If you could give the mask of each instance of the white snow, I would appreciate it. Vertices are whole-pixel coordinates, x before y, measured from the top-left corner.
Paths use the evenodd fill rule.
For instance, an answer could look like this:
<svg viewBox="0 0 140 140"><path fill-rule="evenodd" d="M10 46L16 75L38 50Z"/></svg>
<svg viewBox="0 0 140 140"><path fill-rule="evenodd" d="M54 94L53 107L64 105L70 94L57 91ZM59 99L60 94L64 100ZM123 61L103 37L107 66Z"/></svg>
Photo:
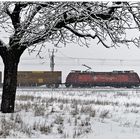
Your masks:
<svg viewBox="0 0 140 140"><path fill-rule="evenodd" d="M107 138L105 139L114 138L129 138L133 139L136 138L140 138L140 89L116 89L112 88L102 89L98 88L94 89L65 89L61 88L56 90L55 89L35 88L33 89L18 89L17 91L15 113L10 114L6 114L0 113L0 138L56 138L54 139L61 138ZM0 96L2 92L0 88Z"/></svg>

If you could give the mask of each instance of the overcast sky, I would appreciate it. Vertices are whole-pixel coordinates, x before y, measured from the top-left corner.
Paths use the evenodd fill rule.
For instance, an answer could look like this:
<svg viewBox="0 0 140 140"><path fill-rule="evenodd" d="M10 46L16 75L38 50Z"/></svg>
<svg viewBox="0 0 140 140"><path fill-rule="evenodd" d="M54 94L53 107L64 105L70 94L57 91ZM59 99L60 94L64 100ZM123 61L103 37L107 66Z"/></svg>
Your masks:
<svg viewBox="0 0 140 140"><path fill-rule="evenodd" d="M28 51L26 50L22 56L21 59L19 66L19 70L36 70L34 71L41 70L46 71L50 70L50 66L49 55L48 49L52 49L53 48L58 50L55 54L55 70L59 70L62 71L63 77L63 82L65 82L66 75L72 70L84 70L88 69L81 65L85 64L91 67L93 71L103 71L124 70L135 70L140 76L140 49L133 45L130 45L129 48L125 45L121 45L121 47L114 48L110 48L108 49L103 46L100 44L97 45L97 41L92 39L89 48L85 47L78 46L78 44L69 44L65 47L59 48L54 47L52 44L46 44L46 48L42 54L42 56L45 58L43 59L38 58L40 57L36 57L36 53L33 53L29 55ZM1 58L0 59L0 71L3 71L3 66ZM3 41L7 41L3 34L0 35L1 36L3 37ZM84 58L94 58L92 59L82 59ZM128 60L132 60L133 61L128 61ZM138 61L134 60L138 59Z"/></svg>
<svg viewBox="0 0 140 140"><path fill-rule="evenodd" d="M134 46L130 46L130 48L127 47L122 45L121 47L108 49L101 45L97 45L95 41L93 39L91 42L92 45L89 48L85 47L78 46L77 44L69 44L65 47L59 48L57 48L50 44L46 44L46 51L45 49L41 56L45 58L43 59L38 58L40 57L36 57L36 53L33 53L29 55L28 51L26 50L22 56L21 59L19 66L19 70L36 70L34 71L41 70L46 71L50 70L50 66L49 55L48 49L52 49L53 48L58 50L55 54L55 70L61 70L63 74L63 83L65 80L65 78L68 73L72 70L84 70L88 69L81 65L85 64L91 67L93 71L103 71L124 70L134 70L140 74L140 48L138 48ZM2 72L3 68L2 60L0 60L0 69ZM90 58L88 59L83 59L85 58Z"/></svg>

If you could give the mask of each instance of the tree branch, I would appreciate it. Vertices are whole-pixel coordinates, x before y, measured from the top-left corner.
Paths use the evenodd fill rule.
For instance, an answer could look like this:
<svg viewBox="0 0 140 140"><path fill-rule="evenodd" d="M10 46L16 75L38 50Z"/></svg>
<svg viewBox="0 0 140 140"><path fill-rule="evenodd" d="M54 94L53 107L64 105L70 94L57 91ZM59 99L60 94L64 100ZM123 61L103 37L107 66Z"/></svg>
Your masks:
<svg viewBox="0 0 140 140"><path fill-rule="evenodd" d="M84 34L80 33L75 30L74 30L67 25L75 23L90 22L95 22L94 20L96 19L97 21L101 20L105 21L103 20L108 20L108 21L116 19L118 19L112 16L115 11L115 9L119 8L121 7L110 7L106 10L109 12L105 13L104 12L101 14L95 13L94 15L94 11L91 10L89 11L90 13L88 17L86 12L86 15L82 10L81 14L74 15L70 16L65 15L65 18L59 18L59 16L55 18L59 20L56 20L56 22L53 21L51 26L45 29L47 31L42 31L41 34L42 35L38 34L37 34L29 40L24 42L25 41L21 42L26 45L26 44L30 46L31 45L33 45L37 43L42 42L48 39L48 37L54 33L55 32L59 30L64 27L65 28L67 29L79 37L89 37L95 39L97 36L99 40L106 48L109 48L109 46L108 46L102 41L100 37L96 35L92 36L91 34ZM66 12L65 14L67 14Z"/></svg>
<svg viewBox="0 0 140 140"><path fill-rule="evenodd" d="M131 6L130 6L128 2L125 3L128 5L128 9L131 14L133 17L133 18L137 25L140 31L140 20L139 19L134 13Z"/></svg>
<svg viewBox="0 0 140 140"><path fill-rule="evenodd" d="M12 23L14 27L16 33L20 28L21 24L20 26L20 12L22 8L20 4L21 3L17 3L16 2L15 7L13 11L11 15L10 13L10 15L12 22Z"/></svg>
<svg viewBox="0 0 140 140"><path fill-rule="evenodd" d="M63 27L69 30L77 36L82 37L89 37L93 39L97 38L96 37L100 40L98 41L101 42L106 48L110 48L111 46L106 45L99 36L95 34L94 36L90 34L84 34L80 33L73 29L67 26L65 26Z"/></svg>
<svg viewBox="0 0 140 140"><path fill-rule="evenodd" d="M42 7L39 5L35 7L31 12L31 13L26 19L23 24L22 31L22 33L24 33L31 23L31 22L35 16Z"/></svg>
<svg viewBox="0 0 140 140"><path fill-rule="evenodd" d="M98 36L95 34L94 36L90 34L83 34L78 32L70 27L65 25L64 28L68 29L70 31L75 34L75 35L79 37L84 37L82 38L87 37L89 37L93 39L96 39L94 38Z"/></svg>
<svg viewBox="0 0 140 140"><path fill-rule="evenodd" d="M98 35L97 38L99 39L99 43L100 41L103 45L104 46L107 48L111 48L111 46L106 45L103 41Z"/></svg>

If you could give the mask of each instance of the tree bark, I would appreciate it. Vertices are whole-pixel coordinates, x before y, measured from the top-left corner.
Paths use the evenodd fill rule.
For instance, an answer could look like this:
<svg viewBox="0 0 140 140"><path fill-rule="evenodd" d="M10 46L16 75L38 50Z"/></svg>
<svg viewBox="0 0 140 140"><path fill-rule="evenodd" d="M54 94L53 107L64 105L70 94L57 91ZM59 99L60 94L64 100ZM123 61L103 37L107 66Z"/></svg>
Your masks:
<svg viewBox="0 0 140 140"><path fill-rule="evenodd" d="M1 111L4 113L12 113L14 112L15 100L16 95L17 81L17 73L19 60L19 56L18 58L17 55L11 52L7 52L9 53L6 53L4 59L3 57L4 67L4 75L3 90L1 106Z"/></svg>

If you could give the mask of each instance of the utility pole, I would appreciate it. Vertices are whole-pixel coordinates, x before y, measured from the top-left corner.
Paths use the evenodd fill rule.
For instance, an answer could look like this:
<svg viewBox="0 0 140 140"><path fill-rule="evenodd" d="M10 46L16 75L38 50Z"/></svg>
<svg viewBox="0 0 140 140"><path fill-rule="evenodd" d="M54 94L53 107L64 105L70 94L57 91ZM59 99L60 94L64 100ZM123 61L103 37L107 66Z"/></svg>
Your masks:
<svg viewBox="0 0 140 140"><path fill-rule="evenodd" d="M57 51L56 49L51 49L53 50L48 49L48 51L50 54L49 53L50 61L50 65L51 71L54 71L54 65L55 65L54 61L54 57L55 57L54 53L58 52Z"/></svg>

